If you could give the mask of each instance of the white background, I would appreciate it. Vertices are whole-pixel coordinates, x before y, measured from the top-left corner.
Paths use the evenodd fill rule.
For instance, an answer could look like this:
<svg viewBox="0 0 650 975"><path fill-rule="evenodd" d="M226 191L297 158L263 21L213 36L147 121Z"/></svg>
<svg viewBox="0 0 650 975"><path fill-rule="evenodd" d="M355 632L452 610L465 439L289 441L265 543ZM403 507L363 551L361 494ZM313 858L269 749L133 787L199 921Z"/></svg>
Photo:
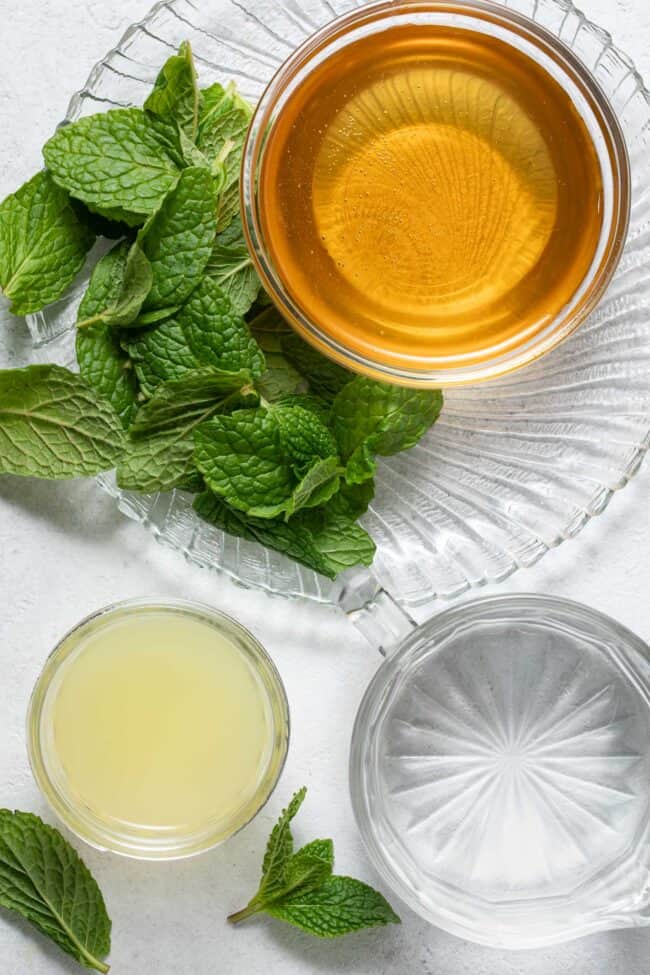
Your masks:
<svg viewBox="0 0 650 975"><path fill-rule="evenodd" d="M160 547L142 528L122 517L91 481L55 485L6 478L0 480L0 806L36 811L53 821L30 777L25 750L24 717L29 694L45 656L62 633L90 611L113 600L157 594L205 600L237 616L270 650L286 683L292 711L293 733L289 760L277 792L258 819L221 849L182 863L146 865L81 850L103 889L113 921L112 965L115 975L229 975L334 973L424 975L646 975L650 965L650 931L622 931L595 936L545 951L505 954L466 943L428 926L399 903L403 925L320 943L275 921L254 921L233 931L224 923L226 913L242 906L256 887L264 843L277 812L294 789L305 783L310 790L294 832L299 841L327 835L335 839L338 870L380 885L365 856L352 817L347 788L347 753L354 713L379 658L338 611L275 599L239 589L218 575L196 569ZM82 85L92 65L115 44L126 26L146 13L150 0L0 0L2 55L0 59L0 199L13 190L41 166L40 147L65 113L70 93ZM647 467L576 540L549 554L538 567L520 573L500 590L553 592L582 600L618 618L650 642L650 473ZM43 939L32 935L26 925L3 913L0 919L0 971L12 975L52 975L80 970ZM650 9L646 0L585 0L585 13L612 33L646 77L650 77ZM23 324L15 321L0 333L0 366L20 365L28 345Z"/></svg>

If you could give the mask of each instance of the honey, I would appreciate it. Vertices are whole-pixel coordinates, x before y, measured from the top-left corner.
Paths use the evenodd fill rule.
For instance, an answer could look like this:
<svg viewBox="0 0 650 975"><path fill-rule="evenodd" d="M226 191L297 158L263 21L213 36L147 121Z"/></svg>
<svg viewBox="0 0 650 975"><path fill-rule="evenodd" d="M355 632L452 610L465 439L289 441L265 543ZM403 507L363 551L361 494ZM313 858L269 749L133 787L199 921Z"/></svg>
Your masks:
<svg viewBox="0 0 650 975"><path fill-rule="evenodd" d="M394 26L353 41L318 64L289 96L269 132L260 173L260 222L269 256L292 300L319 330L355 354L389 366L409 361L444 368L482 362L519 348L548 326L575 294L594 260L603 223L603 188L599 158L586 126L567 93L540 63L498 38L463 28L411 24Z"/></svg>

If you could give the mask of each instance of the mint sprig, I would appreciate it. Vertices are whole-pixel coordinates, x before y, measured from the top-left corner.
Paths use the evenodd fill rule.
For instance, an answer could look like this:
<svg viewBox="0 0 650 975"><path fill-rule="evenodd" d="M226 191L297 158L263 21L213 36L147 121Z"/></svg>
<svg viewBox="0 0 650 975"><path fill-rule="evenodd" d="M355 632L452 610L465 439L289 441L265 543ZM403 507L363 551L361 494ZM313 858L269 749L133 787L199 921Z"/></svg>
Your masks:
<svg viewBox="0 0 650 975"><path fill-rule="evenodd" d="M75 275L96 235L116 241L96 264L78 311L76 350L80 376L52 365L0 372L0 473L49 478L86 476L113 467L120 487L147 494L181 489L198 494L193 505L202 519L231 534L272 548L332 579L350 566L371 564L376 545L357 521L373 499L376 457L412 447L439 415L441 394L407 390L355 376L299 339L262 290L245 239L238 191L242 154L252 109L232 83L201 89L188 41L161 68L143 108L115 109L62 126L43 148L47 168L0 204L0 284L17 312L33 312L59 297Z"/></svg>
<svg viewBox="0 0 650 975"><path fill-rule="evenodd" d="M324 938L338 937L365 928L381 926L391 923L400 923L400 919L380 893L361 881L349 877L333 875L334 857L333 843L330 839L312 841L294 853L292 835L290 825L305 798L307 789L303 788L297 792L281 815L269 838L264 858L260 885L258 890L245 907L229 916L228 920L235 925L254 915L264 913L291 924L309 934Z"/></svg>
<svg viewBox="0 0 650 975"><path fill-rule="evenodd" d="M105 973L110 969L104 960L110 950L111 925L101 892L89 871L75 851L57 830L46 824L36 815L4 809L0 812L0 907L19 914L86 968Z"/></svg>

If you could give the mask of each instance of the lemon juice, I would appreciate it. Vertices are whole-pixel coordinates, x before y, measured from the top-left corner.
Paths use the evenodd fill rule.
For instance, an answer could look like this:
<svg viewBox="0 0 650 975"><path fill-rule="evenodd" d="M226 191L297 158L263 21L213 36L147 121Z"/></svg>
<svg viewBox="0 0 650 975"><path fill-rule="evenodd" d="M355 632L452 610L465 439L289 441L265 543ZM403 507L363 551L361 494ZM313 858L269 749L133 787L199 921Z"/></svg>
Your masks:
<svg viewBox="0 0 650 975"><path fill-rule="evenodd" d="M46 691L35 691L38 741L33 757L36 775L53 804L82 836L87 831L117 839L117 846L136 844L154 850L223 839L248 820L267 796L281 766L286 748L286 704L279 679L266 655L239 626L178 607L156 606L106 614L72 634L54 654L65 656L47 682L47 668L39 683L48 682Z"/></svg>

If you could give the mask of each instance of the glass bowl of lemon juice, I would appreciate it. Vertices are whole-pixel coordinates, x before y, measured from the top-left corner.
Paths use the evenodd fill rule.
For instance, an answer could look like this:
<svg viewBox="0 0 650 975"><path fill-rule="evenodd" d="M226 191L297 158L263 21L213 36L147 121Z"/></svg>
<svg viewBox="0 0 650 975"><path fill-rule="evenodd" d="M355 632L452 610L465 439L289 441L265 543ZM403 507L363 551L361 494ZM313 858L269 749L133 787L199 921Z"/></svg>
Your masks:
<svg viewBox="0 0 650 975"><path fill-rule="evenodd" d="M54 811L76 835L98 848L141 859L174 859L201 853L226 839L252 819L272 793L285 761L289 736L288 704L281 678L266 651L242 625L208 606L182 601L134 601L108 606L84 620L61 640L47 661L35 687L28 712L28 748L35 779Z"/></svg>

